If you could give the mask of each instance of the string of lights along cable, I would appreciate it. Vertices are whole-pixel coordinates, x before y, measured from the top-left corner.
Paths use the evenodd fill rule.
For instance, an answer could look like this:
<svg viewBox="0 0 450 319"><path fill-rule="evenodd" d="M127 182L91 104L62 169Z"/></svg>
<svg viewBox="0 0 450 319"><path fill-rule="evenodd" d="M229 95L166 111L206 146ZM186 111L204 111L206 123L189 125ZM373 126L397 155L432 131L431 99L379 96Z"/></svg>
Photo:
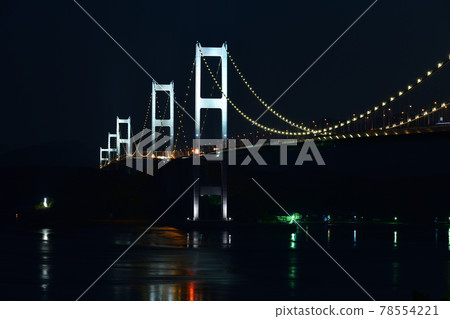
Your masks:
<svg viewBox="0 0 450 319"><path fill-rule="evenodd" d="M248 121L266 131L273 132L282 135L300 136L310 134L306 132L288 131L278 130L261 124L248 116L239 108L236 105L229 97L229 96L224 93L221 86L214 75L201 50L200 48L200 51L202 55L202 59L209 73L218 89L222 92L221 93L233 107L236 111Z"/></svg>
<svg viewBox="0 0 450 319"><path fill-rule="evenodd" d="M350 119L339 121L340 123L333 125L323 129L315 130L300 124L294 122L273 109L272 107L261 98L249 83L243 74L228 50L227 49L227 54L235 70L238 74L243 82L248 88L249 90L265 108L281 120L294 127L313 133L321 133L334 130L347 124L348 125L358 120L363 119L370 114L388 106L409 92L421 85L426 80L433 76L436 72L446 66L450 60L450 55L442 62L437 63L435 67L426 72L426 74L422 77L417 78L413 83L406 86L405 89L398 91L398 93L386 99L380 103L380 105L374 107L366 110L358 115L354 114Z"/></svg>

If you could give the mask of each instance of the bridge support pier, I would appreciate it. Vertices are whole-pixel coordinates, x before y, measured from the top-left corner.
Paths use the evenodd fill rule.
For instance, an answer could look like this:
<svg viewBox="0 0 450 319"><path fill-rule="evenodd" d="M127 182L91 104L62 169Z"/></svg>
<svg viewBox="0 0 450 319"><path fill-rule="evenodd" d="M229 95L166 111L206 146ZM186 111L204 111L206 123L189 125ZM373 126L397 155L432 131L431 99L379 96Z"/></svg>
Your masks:
<svg viewBox="0 0 450 319"><path fill-rule="evenodd" d="M193 219L195 221L200 221L200 196L206 196L211 195L220 196L221 200L221 219L225 221L228 220L227 197L227 163L225 159L220 162L221 170L221 180L220 185L202 185L203 180L202 180L200 172L200 166L194 166L194 177L195 179L199 178L199 180L194 186L194 196Z"/></svg>

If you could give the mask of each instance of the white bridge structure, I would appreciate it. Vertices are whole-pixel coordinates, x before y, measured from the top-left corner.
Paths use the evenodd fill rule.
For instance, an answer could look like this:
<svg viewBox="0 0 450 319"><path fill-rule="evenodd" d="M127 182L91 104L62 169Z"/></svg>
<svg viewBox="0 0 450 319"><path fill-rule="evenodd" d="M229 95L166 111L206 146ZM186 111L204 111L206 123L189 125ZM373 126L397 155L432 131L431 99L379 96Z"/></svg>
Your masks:
<svg viewBox="0 0 450 319"><path fill-rule="evenodd" d="M121 145L124 144L127 146L124 149L126 157L127 156L131 155L131 116L126 119L121 119L118 117L116 117L116 133L114 134L108 132L108 148L100 148L100 168L107 163L110 163L114 158L119 159L121 155ZM127 124L126 134L125 138L120 129L120 124ZM115 141L115 146L113 147L112 139L116 140ZM107 156L103 155L107 152Z"/></svg>
<svg viewBox="0 0 450 319"><path fill-rule="evenodd" d="M330 124L326 119L305 126L303 122L298 123L275 110L257 93L244 76L228 50L226 42L219 47L203 47L197 42L195 49L195 58L186 94L185 105L195 68L195 108L194 147L184 153L180 151L180 155L194 155L194 159L198 159L199 165L193 165L194 174L199 180L194 186L193 209L192 221L204 220L208 214L200 212L203 206L202 196L221 196L221 220L228 220L227 203L227 162L228 152L224 151L233 140L227 141L228 105L254 127L270 135L304 141L311 139L322 141L359 138L363 139L373 137L414 133L450 131L448 120L450 116L450 102L447 95L439 104L434 97L431 105L413 106L410 102L407 111L404 110L405 105L397 102L426 82L438 72L450 63L450 55L448 55L425 72L422 76L411 81L395 93L385 97L376 104ZM140 152L136 144L148 144L152 142L147 138L142 141L142 134L131 137L131 118L123 119L116 117L116 133L108 133L108 148L100 148L100 167L126 158L128 162L134 158L164 158L168 161L180 150L175 150L180 133L186 138L182 122L183 113L178 119L176 132L175 133L174 94L174 81L167 84L152 83L152 103L148 106L144 129L146 131L147 117L151 113L151 135L159 141L154 141L150 151ZM247 114L245 109L238 106L236 102L230 99L228 93L228 59L232 67L249 91L269 113L285 123L285 127L270 127L262 124ZM201 112L209 109L219 110L221 115L221 135L219 139L214 139L216 147L214 151L220 166L220 178L214 181L215 185L207 184L207 180L201 173L211 167L202 160L200 146L207 144L202 142L205 138L202 133L207 114L202 121ZM219 97L201 97L203 61L214 83L214 87L220 89L221 93ZM157 117L157 92L163 92L169 96L169 116ZM220 58L219 69L215 77L206 59L211 58ZM165 156L157 156L156 152L157 145L168 145L164 152ZM168 128L168 133L163 137L167 142L163 142L157 128ZM398 113L391 112L397 104ZM127 125L121 132L122 125ZM137 148L133 152L133 145ZM234 142L231 147L236 146Z"/></svg>
<svg viewBox="0 0 450 319"><path fill-rule="evenodd" d="M170 146L164 151L167 158L170 158L174 149L174 136L175 132L174 127L174 84L173 80L170 84L159 84L153 81L152 86L152 111L151 113L152 133L155 133L157 127L162 128L164 127L169 129L168 137L170 138ZM166 92L169 97L169 119L161 118L156 118L156 95L158 91ZM154 148L153 151L157 151Z"/></svg>
<svg viewBox="0 0 450 319"><path fill-rule="evenodd" d="M201 166L194 166L194 175L199 178L199 182L194 185L193 212L192 220L196 221L200 220L200 197L209 195L220 196L221 200L221 220L228 220L227 205L227 174L225 154L222 150L227 147L227 122L228 118L227 109L228 79L227 60L227 46L225 42L221 47L202 47L199 42L196 45L195 68L195 129L194 138L199 140L201 132L201 109L218 109L221 113L221 138L223 142L222 146L216 151L223 156L220 162L221 170L220 185L204 185L200 174ZM174 150L174 137L175 133L174 112L174 83L173 81L168 84L160 84L154 81L152 85L151 122L151 132L153 136L157 136L156 132L158 128L168 128L169 145L164 151L165 157L170 158ZM136 141L141 139L131 136L131 118L123 119L116 117L116 134L108 133L108 149L100 148L100 167L110 163L114 160L120 160L121 156L130 159L138 154L132 152L132 145ZM219 98L203 98L201 95L201 87L202 81L201 74L202 59L205 57L220 57L221 78L220 82L222 94ZM169 117L157 118L157 92L165 92L169 98ZM120 130L121 124L126 124L126 134ZM156 152L156 149L151 149L152 153Z"/></svg>
<svg viewBox="0 0 450 319"><path fill-rule="evenodd" d="M227 67L227 46L225 42L221 47L202 47L199 42L196 45L195 70L195 138L199 139L200 135L201 109L217 109L221 111L221 137L223 141L222 149L227 147L227 98L228 94L227 85L228 80ZM193 220L197 222L200 218L200 196L204 196L213 195L221 197L222 219L228 221L227 204L227 167L225 158L227 153L222 152L221 168L221 180L220 185L202 185L202 179L200 175L200 166L194 166L194 176L200 180L194 185ZM201 66L203 57L218 57L222 60L220 61L221 69L221 87L222 93L220 98L201 98ZM221 152L219 148L216 152Z"/></svg>

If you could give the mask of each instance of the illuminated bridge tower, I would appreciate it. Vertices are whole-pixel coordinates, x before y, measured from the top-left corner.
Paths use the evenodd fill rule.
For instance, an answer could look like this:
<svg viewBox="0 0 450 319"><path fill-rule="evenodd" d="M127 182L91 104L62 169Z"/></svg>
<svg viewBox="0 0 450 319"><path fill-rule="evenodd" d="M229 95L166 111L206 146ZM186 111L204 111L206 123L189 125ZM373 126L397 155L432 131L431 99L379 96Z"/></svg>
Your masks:
<svg viewBox="0 0 450 319"><path fill-rule="evenodd" d="M131 153L131 117L128 117L128 119L120 119L118 116L116 119L116 142L117 156L120 160L121 150L121 144L126 144L126 156L129 156ZM121 134L120 128L120 124L127 124L127 137L123 139L123 134Z"/></svg>
<svg viewBox="0 0 450 319"><path fill-rule="evenodd" d="M108 162L111 162L112 158L111 159L111 154L117 154L118 150L117 149L117 134L114 134L108 133ZM114 138L116 139L116 146L115 148L111 148L111 139Z"/></svg>
<svg viewBox="0 0 450 319"><path fill-rule="evenodd" d="M226 97L228 93L227 88L227 48L225 43L220 47L203 47L197 42L196 47L195 74L195 139L200 139L201 109L217 109L221 111L221 137L223 141L223 149L227 144L227 99ZM212 186L202 185L202 180L200 177L200 166L194 166L194 175L201 179L194 185L194 197L193 220L197 222L200 218L200 196L205 195L217 195L221 197L222 213L222 220L227 220L227 183L226 179L227 175L225 153L222 151L221 172L221 180L220 185ZM221 73L220 86L223 93L220 98L202 98L201 93L201 66L203 65L202 56L207 57L217 57L221 58ZM199 150L194 150L194 152L199 152Z"/></svg>
<svg viewBox="0 0 450 319"><path fill-rule="evenodd" d="M152 134L156 133L156 127L165 127L169 129L170 145L166 150L166 156L170 157L174 149L174 83L173 81L169 84L159 84L155 82L152 83L152 119L151 117L152 125ZM156 117L156 93L157 91L167 92L169 96L169 119L164 118L158 119Z"/></svg>
<svg viewBox="0 0 450 319"><path fill-rule="evenodd" d="M107 149L103 149L105 148L100 147L99 160L99 164L100 168L104 166L108 161L108 157L105 157L104 154L106 152L108 152L109 155L109 148Z"/></svg>

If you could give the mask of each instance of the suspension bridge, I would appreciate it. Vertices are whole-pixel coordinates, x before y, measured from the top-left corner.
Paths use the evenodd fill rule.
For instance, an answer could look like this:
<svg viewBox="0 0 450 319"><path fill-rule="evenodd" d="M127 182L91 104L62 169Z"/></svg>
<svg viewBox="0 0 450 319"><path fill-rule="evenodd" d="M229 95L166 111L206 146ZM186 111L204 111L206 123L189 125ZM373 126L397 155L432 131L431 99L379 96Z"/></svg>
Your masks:
<svg viewBox="0 0 450 319"><path fill-rule="evenodd" d="M253 140L283 138L296 139L300 142L311 139L320 141L359 138L372 138L389 135L414 134L426 132L437 132L450 130L448 108L450 101L435 101L430 105L417 107L411 104L397 109L395 103L419 88L450 63L450 55L440 61L392 95L384 98L376 105L337 121L332 122L327 120L313 121L308 125L302 122L291 119L277 111L260 96L249 82L225 43L220 47L204 47L197 43L195 57L182 103L178 103L175 98L175 86L173 81L167 84L152 82L152 89L142 129L138 134L134 136L130 117L123 119L116 117L116 132L108 133L107 148L100 148L100 168L106 167L112 163L132 158L139 159L155 158L167 160L198 155L204 152L227 150L229 138L238 141L232 144L239 146L239 141L243 139ZM241 81L264 111L280 120L286 128L268 126L249 116L244 107L234 100L228 89L228 62ZM221 135L222 145L216 149L201 149L190 144L185 128L188 124L194 126L194 135L191 140L205 138L204 129L209 109L219 110L221 114ZM199 220L199 195L217 195L221 197L223 220L228 220L227 209L226 164L221 166L221 184L215 186L196 184L194 188L194 201L193 220ZM256 132L232 136L228 136L228 105L252 126L256 128ZM201 95L202 81L202 65L213 84L208 98ZM164 136L164 150L158 149L156 142L146 148L141 144L148 144L149 138L143 138L149 131L152 135L151 140L155 141ZM193 117L187 110L187 103L192 87L194 87L194 108ZM165 93L167 97L164 109L158 103L157 92ZM220 59L215 73L207 60L212 57ZM151 130L147 129L149 120L151 124ZM205 110L204 117L201 117L201 110ZM213 96L214 90L219 96ZM195 84L192 83L195 75Z"/></svg>

